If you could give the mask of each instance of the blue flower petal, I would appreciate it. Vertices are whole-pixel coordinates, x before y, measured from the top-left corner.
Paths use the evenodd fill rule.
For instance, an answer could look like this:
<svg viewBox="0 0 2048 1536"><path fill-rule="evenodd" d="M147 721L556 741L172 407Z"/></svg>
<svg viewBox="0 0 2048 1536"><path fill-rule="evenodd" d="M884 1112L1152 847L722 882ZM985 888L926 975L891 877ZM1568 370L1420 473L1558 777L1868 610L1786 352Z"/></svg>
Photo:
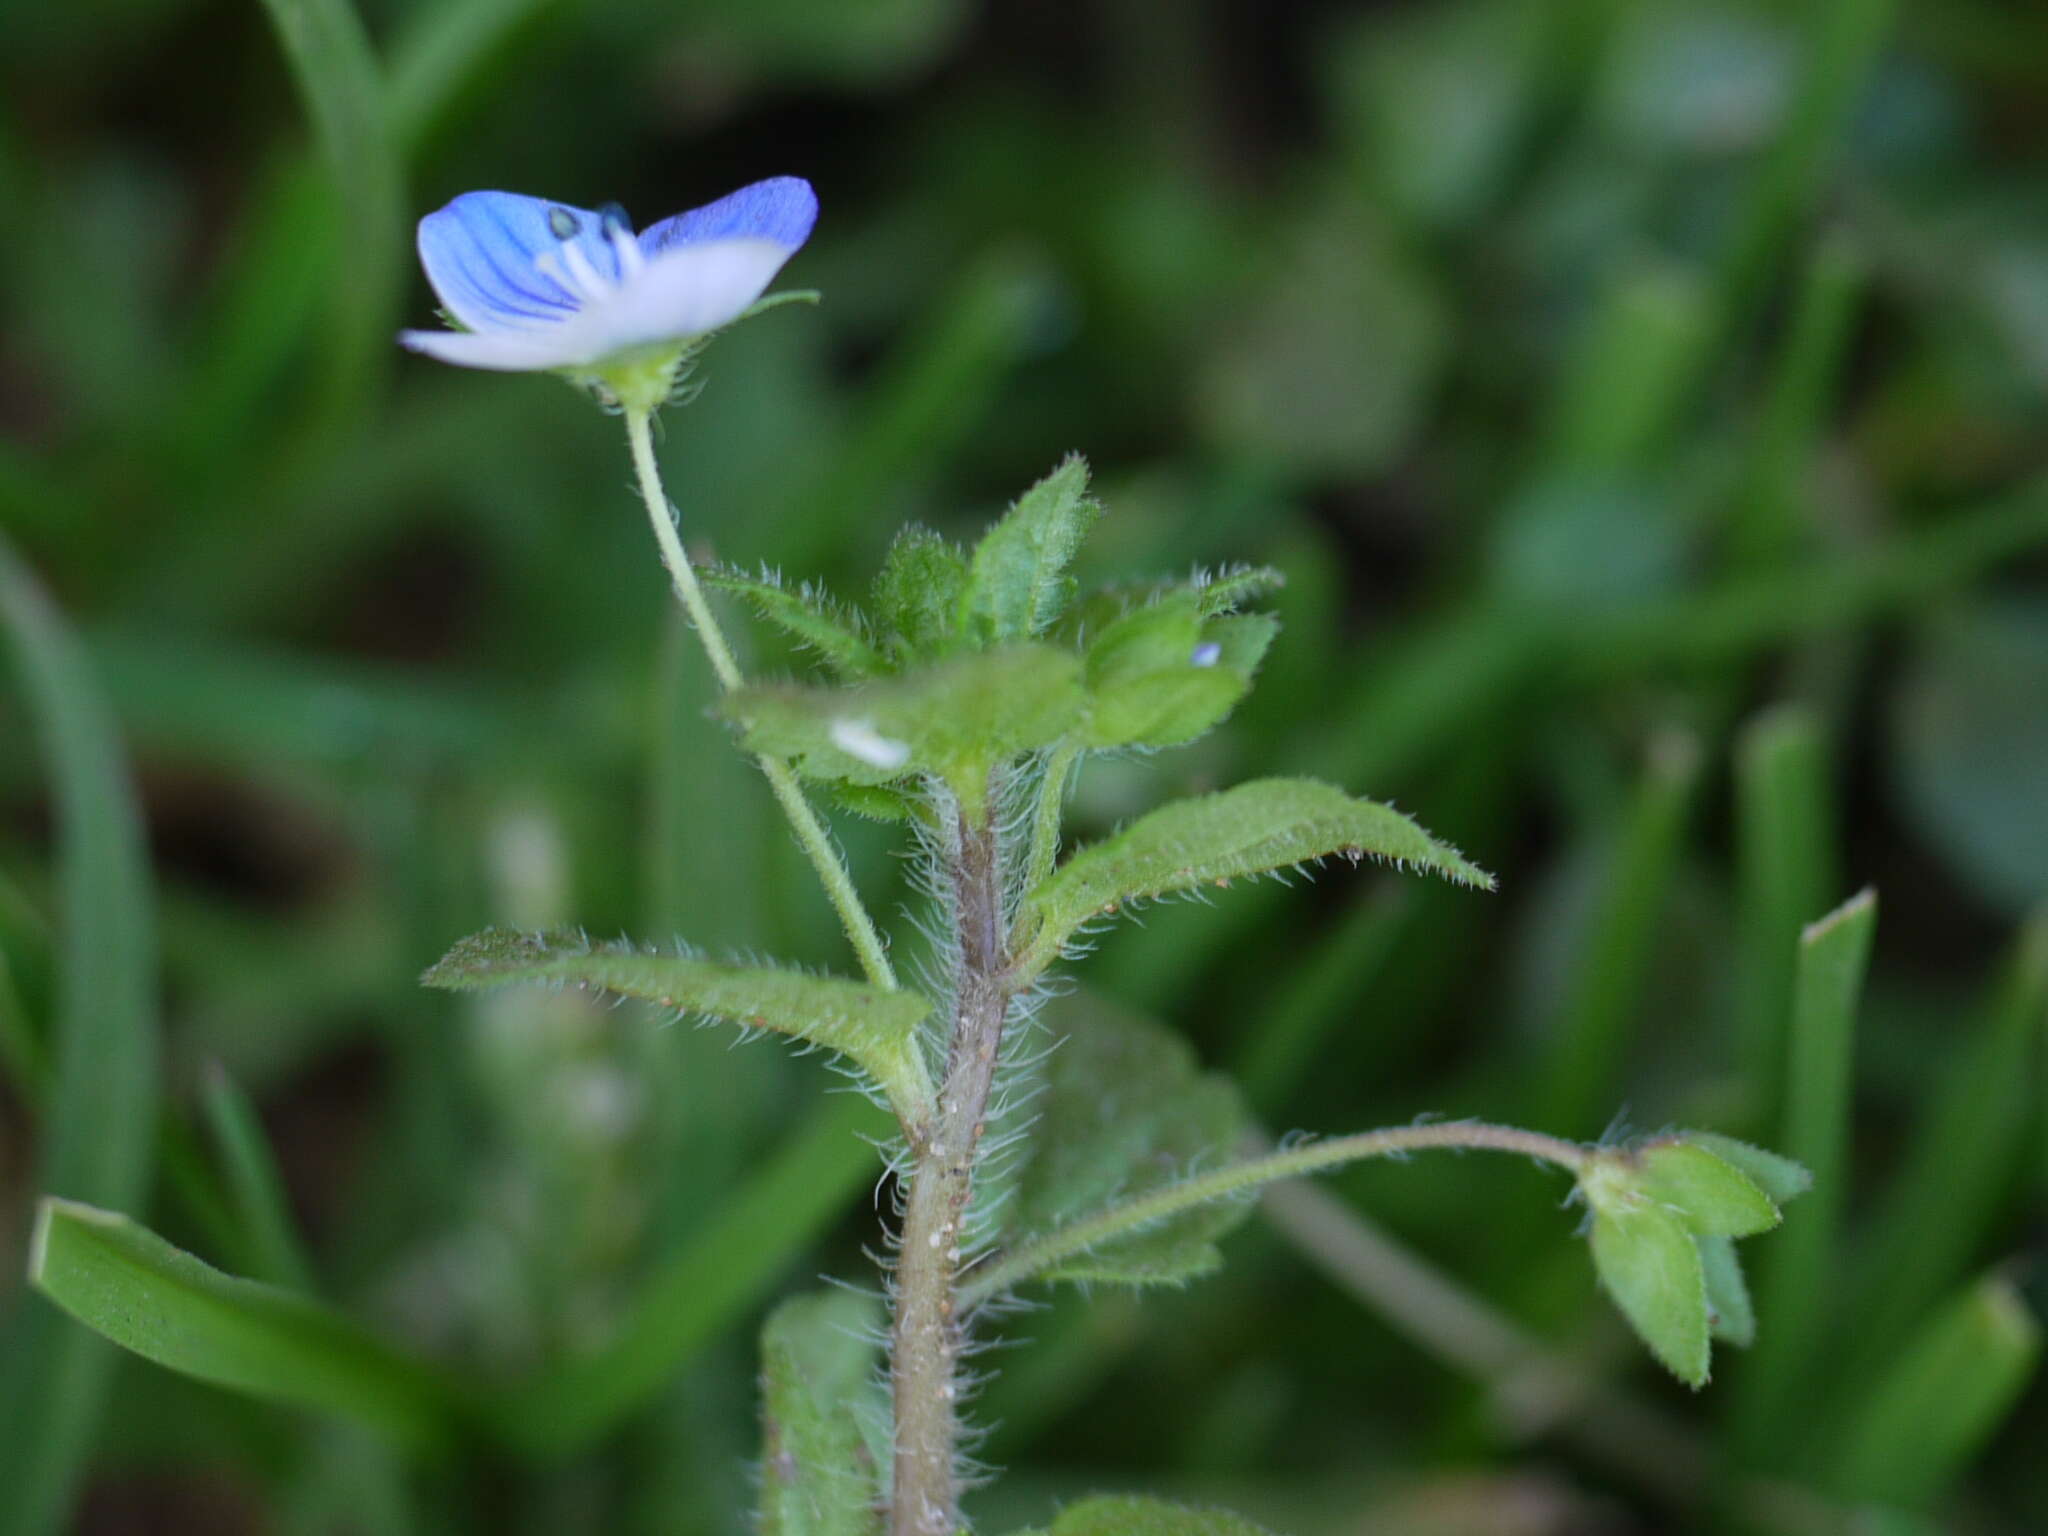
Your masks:
<svg viewBox="0 0 2048 1536"><path fill-rule="evenodd" d="M584 209L518 194L481 190L462 194L418 223L418 251L430 282L447 311L471 331L528 330L562 321L582 307L584 301L574 288L546 270L542 256L569 244L577 248L601 277L616 282L621 259L605 233L603 216Z"/></svg>
<svg viewBox="0 0 2048 1536"><path fill-rule="evenodd" d="M712 240L757 239L773 241L792 253L806 242L817 219L818 202L810 183L802 178L783 176L754 183L708 205L664 219L640 234L641 249L650 257L668 250Z"/></svg>

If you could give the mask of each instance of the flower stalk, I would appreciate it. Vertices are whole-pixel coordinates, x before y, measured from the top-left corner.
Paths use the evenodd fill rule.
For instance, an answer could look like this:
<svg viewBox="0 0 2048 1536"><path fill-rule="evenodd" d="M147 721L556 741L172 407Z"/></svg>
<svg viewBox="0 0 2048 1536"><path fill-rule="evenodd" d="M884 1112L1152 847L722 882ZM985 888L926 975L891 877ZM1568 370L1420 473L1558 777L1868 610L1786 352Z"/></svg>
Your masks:
<svg viewBox="0 0 2048 1536"><path fill-rule="evenodd" d="M780 758L762 752L755 757L804 852L819 877L869 982L891 991L899 987L885 945L822 821L804 794L793 770ZM744 676L709 604L678 534L676 514L663 489L652 441L651 411L628 408L624 416L637 481L664 564L723 691L731 692L741 687Z"/></svg>

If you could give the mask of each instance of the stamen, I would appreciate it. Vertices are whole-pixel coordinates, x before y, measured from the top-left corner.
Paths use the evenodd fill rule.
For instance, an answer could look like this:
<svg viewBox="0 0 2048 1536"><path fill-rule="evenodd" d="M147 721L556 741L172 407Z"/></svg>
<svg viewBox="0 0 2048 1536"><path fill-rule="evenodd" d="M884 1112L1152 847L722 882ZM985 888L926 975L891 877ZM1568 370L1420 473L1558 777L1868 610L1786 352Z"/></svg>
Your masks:
<svg viewBox="0 0 2048 1536"><path fill-rule="evenodd" d="M566 243L560 248L564 262L582 286L582 293L587 300L596 301L611 293L612 284L597 271L580 244Z"/></svg>
<svg viewBox="0 0 2048 1536"><path fill-rule="evenodd" d="M619 262L621 284L629 281L641 271L645 264L645 257L638 242L621 218L620 220L606 220L605 233Z"/></svg>
<svg viewBox="0 0 2048 1536"><path fill-rule="evenodd" d="M536 271L551 280L579 301L588 298L578 288L571 276L565 269L555 249L542 250L534 256L532 263Z"/></svg>

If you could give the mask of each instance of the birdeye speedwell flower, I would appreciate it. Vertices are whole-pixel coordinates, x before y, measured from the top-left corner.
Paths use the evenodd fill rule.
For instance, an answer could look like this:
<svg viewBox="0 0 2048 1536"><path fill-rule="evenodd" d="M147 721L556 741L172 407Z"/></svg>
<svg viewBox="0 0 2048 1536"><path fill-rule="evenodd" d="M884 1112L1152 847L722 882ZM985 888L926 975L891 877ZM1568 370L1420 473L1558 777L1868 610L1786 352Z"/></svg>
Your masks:
<svg viewBox="0 0 2048 1536"><path fill-rule="evenodd" d="M635 235L622 210L596 212L525 195L492 191L466 192L419 222L417 244L427 277L456 331L402 331L399 341L413 350L452 364L501 371L558 371L627 401L652 389L664 398L683 359L700 339L750 312L784 263L805 243L817 218L817 199L807 180L779 176L749 185L711 204L664 219Z"/></svg>

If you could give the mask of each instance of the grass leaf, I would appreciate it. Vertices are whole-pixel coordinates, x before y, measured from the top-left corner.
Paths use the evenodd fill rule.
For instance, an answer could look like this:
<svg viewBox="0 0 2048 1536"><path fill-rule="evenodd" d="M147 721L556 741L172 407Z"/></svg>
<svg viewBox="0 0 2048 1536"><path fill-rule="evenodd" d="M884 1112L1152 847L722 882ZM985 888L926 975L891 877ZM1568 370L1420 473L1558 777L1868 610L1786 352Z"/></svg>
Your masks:
<svg viewBox="0 0 2048 1536"><path fill-rule="evenodd" d="M455 1400L437 1377L322 1305L283 1289L223 1274L123 1216L72 1201L48 1198L40 1206L30 1266L30 1282L68 1313L112 1341L165 1367L220 1386L363 1420L411 1445L434 1445L446 1437Z"/></svg>
<svg viewBox="0 0 2048 1536"><path fill-rule="evenodd" d="M75 639L5 543L0 541L0 612L40 733L56 804L62 940L52 1045L54 1081L45 1103L38 1183L45 1191L114 1206L139 1206L147 1190L158 1070L155 915L141 823L112 717ZM12 1318L0 1359L0 1530L10 1536L39 1536L61 1528L102 1402L113 1357L101 1343L46 1309L30 1306Z"/></svg>

